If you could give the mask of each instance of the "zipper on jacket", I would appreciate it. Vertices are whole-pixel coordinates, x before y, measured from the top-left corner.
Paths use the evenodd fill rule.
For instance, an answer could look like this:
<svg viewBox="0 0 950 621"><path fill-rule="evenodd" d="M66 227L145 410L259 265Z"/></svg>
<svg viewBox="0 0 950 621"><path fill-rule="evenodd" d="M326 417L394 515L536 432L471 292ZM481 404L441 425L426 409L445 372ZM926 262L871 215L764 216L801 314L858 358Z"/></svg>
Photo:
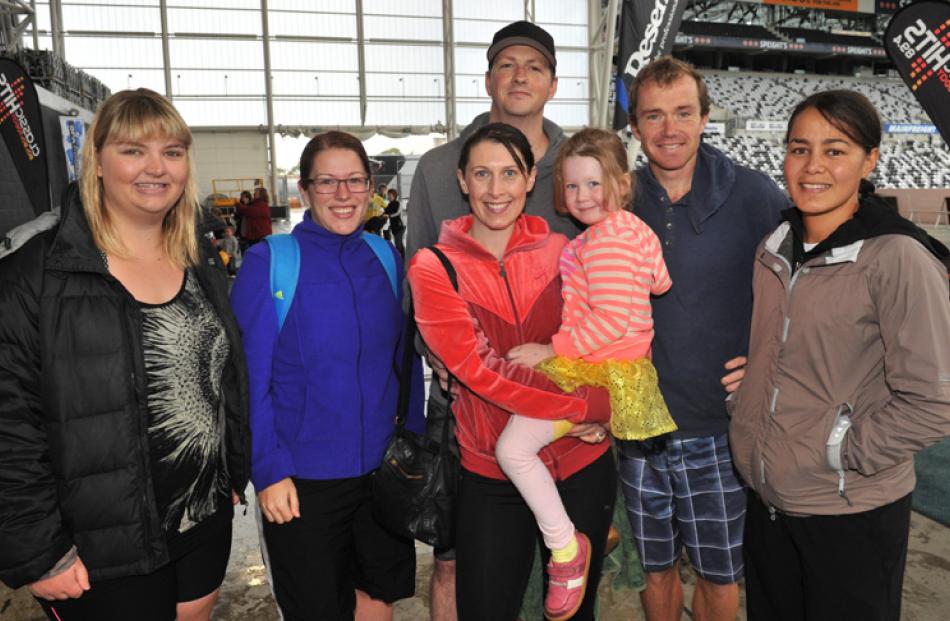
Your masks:
<svg viewBox="0 0 950 621"><path fill-rule="evenodd" d="M505 269L503 260L499 260L499 273L505 285L508 296L517 328L519 342L525 342L522 323L518 313L513 294Z"/></svg>
<svg viewBox="0 0 950 621"><path fill-rule="evenodd" d="M365 466L364 444L365 440L365 418L363 392L361 381L361 356L363 340L361 322L356 320L357 336L356 373L357 393L359 397L359 457L360 470L362 471ZM356 289L348 271L347 271L342 257L345 243L341 243L338 253L338 258L342 271L345 274L350 285L352 302L354 311L354 317L359 318L358 310L359 306L356 296Z"/></svg>
<svg viewBox="0 0 950 621"><path fill-rule="evenodd" d="M144 368L144 355L141 351L141 340L137 349L133 344L133 335L130 330L129 320L137 320L139 325L138 335L141 335L141 314L137 307L137 302L120 281L107 272L104 277L118 290L120 295L124 295L126 302L122 311L124 315L122 323L122 329L132 350L129 360L131 366L130 377L136 412L139 416L140 431L139 438L142 449L140 454L143 471L144 481L141 492L141 500L145 514L143 524L146 543L151 541L152 537L149 507L148 486L153 486L149 454L148 435L148 417L147 404L144 409L138 398L140 394L136 371L136 348L140 355ZM150 551L146 551L147 557L153 557ZM142 388L147 391L147 386Z"/></svg>
<svg viewBox="0 0 950 621"><path fill-rule="evenodd" d="M835 469L838 476L838 483L837 490L838 496L845 500L848 506L854 506L846 494L845 486L846 482L845 473L840 457L842 445L851 426L850 416L853 412L853 406L847 402L838 407L833 427L826 444L826 458L830 466Z"/></svg>

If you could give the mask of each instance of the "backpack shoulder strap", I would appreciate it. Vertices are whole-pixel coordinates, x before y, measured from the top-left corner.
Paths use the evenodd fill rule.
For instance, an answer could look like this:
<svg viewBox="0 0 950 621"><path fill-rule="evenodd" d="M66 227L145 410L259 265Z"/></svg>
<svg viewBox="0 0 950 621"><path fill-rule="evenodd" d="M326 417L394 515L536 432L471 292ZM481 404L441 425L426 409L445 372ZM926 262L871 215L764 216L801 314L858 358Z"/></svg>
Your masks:
<svg viewBox="0 0 950 621"><path fill-rule="evenodd" d="M265 238L270 250L270 287L276 310L278 331L281 330L292 303L298 281L300 264L300 251L298 241L290 234L274 234Z"/></svg>
<svg viewBox="0 0 950 621"><path fill-rule="evenodd" d="M390 243L381 237L377 235L363 231L362 236L363 239L377 257L382 265L390 283L394 296L398 298L398 283L396 265L395 259L393 253L394 249Z"/></svg>
<svg viewBox="0 0 950 621"><path fill-rule="evenodd" d="M440 260L449 278L454 290L457 292L459 290L456 271L453 265L441 249L439 249L436 245L432 245L427 248Z"/></svg>

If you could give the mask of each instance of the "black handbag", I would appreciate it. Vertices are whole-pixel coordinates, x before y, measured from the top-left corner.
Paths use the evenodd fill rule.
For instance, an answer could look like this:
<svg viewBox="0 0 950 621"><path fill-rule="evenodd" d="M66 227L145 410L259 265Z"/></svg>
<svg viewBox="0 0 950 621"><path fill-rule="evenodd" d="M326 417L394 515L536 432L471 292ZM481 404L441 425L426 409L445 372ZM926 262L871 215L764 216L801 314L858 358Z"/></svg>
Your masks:
<svg viewBox="0 0 950 621"><path fill-rule="evenodd" d="M409 404L415 324L411 304L404 337L405 344L394 433L387 447L381 464L373 478L374 516L379 523L395 534L417 539L438 548L449 548L454 545L455 525L455 498L459 475L459 460L449 447L450 420L445 420L439 442L405 428ZM445 267L454 288L458 288L454 269L438 248L430 247ZM451 416L451 391L452 377L449 381L449 416Z"/></svg>

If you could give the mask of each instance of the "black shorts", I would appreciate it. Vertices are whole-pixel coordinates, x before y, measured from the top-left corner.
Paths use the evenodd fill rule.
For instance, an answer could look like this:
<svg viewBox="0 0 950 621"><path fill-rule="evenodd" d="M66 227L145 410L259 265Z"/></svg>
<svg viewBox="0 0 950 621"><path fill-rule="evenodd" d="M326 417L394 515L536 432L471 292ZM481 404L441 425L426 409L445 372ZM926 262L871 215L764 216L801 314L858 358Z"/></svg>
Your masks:
<svg viewBox="0 0 950 621"><path fill-rule="evenodd" d="M194 528L201 529L200 536L192 547L175 546L181 549L180 556L173 555L171 562L154 572L146 575L124 577L93 582L90 589L81 598L56 601L37 599L50 621L173 621L176 617L176 604L204 597L219 588L224 578L230 556L233 512L229 507Z"/></svg>
<svg viewBox="0 0 950 621"><path fill-rule="evenodd" d="M370 474L361 477L320 481L293 479L297 489L301 517L281 525L268 522L262 516L268 568L275 597L286 621L351 620L355 609L355 590L363 591L374 599L390 603L413 595L415 588L415 541L391 535L372 517L372 480Z"/></svg>

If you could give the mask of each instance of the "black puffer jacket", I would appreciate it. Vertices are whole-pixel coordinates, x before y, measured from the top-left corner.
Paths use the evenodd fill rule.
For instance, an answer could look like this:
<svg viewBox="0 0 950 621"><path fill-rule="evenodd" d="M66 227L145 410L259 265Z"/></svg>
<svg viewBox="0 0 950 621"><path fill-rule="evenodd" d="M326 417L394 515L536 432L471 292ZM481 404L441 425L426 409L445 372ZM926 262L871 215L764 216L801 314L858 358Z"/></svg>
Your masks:
<svg viewBox="0 0 950 621"><path fill-rule="evenodd" d="M13 588L38 580L74 545L94 580L150 573L169 561L154 497L148 458L146 391L139 305L107 271L94 245L75 186L69 186L63 200L63 219L59 226L36 237L0 263L0 579ZM222 400L226 418L226 459L232 487L243 496L249 473L246 367L238 329L228 303L226 278L208 244L204 244L201 263L193 271L227 331L231 354L222 379Z"/></svg>

